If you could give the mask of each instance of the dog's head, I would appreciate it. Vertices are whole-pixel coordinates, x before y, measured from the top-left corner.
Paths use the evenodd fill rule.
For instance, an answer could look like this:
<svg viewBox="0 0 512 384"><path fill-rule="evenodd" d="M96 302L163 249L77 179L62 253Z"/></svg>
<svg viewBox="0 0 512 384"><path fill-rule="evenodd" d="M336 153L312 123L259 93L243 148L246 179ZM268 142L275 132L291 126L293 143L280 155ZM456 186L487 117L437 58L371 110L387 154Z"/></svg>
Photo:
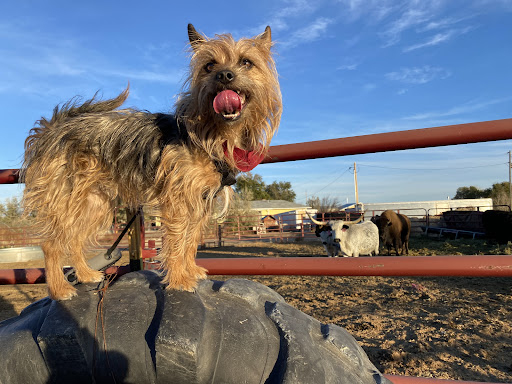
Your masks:
<svg viewBox="0 0 512 384"><path fill-rule="evenodd" d="M270 26L263 33L253 38L243 38L237 41L229 34L218 35L213 40L198 33L190 23L188 31L192 55L188 80L186 84L189 88L183 92L177 104L177 113L186 120L189 134L193 141L202 147L214 158L224 158L233 166L243 170L240 166L240 161L249 160L259 157L263 158L278 127L282 110L280 89L271 50L272 44Z"/></svg>

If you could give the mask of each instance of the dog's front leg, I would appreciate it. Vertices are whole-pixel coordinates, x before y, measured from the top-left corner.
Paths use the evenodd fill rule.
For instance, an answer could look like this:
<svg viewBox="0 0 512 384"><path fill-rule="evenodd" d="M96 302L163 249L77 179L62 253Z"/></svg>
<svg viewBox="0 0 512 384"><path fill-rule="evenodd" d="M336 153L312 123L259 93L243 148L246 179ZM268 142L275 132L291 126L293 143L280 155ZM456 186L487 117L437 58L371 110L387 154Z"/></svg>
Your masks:
<svg viewBox="0 0 512 384"><path fill-rule="evenodd" d="M63 274L61 263L61 257L69 250L61 245L64 243L58 240L47 240L43 242L42 247L45 257L45 269L47 285L50 297L55 300L68 300L77 294L75 288L68 283Z"/></svg>
<svg viewBox="0 0 512 384"><path fill-rule="evenodd" d="M164 150L156 179L156 183L161 191L159 199L163 231L163 243L160 255L162 267L166 272L163 282L168 284L168 288L190 291L194 291L197 286L198 280L206 278L206 270L196 265L195 259L202 232L206 225L210 216L216 194L221 186L221 176L210 159L201 151L191 151L188 147L171 145Z"/></svg>
<svg viewBox="0 0 512 384"><path fill-rule="evenodd" d="M197 266L195 261L198 245L200 241L201 232L208 219L208 217L203 210L195 211L184 202L182 201L180 205L174 202L173 207L162 207L163 239L163 244L160 255L163 269L166 271L163 281L167 286L168 289L173 289L189 291L194 291L197 286L198 280L206 278L207 269Z"/></svg>

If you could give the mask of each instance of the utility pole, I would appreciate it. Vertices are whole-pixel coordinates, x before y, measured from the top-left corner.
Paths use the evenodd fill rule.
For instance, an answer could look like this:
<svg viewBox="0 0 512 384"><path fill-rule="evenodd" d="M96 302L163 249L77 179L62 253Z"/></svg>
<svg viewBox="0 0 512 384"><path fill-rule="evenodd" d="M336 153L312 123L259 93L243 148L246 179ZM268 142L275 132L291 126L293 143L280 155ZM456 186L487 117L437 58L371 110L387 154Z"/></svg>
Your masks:
<svg viewBox="0 0 512 384"><path fill-rule="evenodd" d="M354 175L355 193L355 203L357 213L359 211L358 206L358 190L357 175L356 162L354 162Z"/></svg>
<svg viewBox="0 0 512 384"><path fill-rule="evenodd" d="M511 151L508 152L509 156L508 166L509 174L509 211L512 211L512 160L512 156Z"/></svg>

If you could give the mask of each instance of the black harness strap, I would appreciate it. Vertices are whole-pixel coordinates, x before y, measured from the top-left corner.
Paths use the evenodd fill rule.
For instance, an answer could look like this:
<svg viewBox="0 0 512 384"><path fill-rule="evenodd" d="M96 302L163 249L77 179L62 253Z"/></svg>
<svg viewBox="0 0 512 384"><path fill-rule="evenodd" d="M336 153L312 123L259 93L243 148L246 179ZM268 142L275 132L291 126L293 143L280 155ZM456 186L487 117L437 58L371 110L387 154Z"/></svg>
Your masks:
<svg viewBox="0 0 512 384"><path fill-rule="evenodd" d="M129 229L135 220L140 214L140 210L135 213L135 214L130 220L125 227L113 244L105 253L102 253L92 258L87 262L89 266L93 269L103 271L109 267L114 264L121 258L122 254L119 250L116 251L117 246ZM78 281L74 267L65 272L65 277L70 284L74 285L78 283Z"/></svg>
<svg viewBox="0 0 512 384"><path fill-rule="evenodd" d="M236 172L232 170L232 169L225 161L213 160L214 164L217 170L221 175L222 176L221 181L221 189L226 186L230 186L236 183Z"/></svg>
<svg viewBox="0 0 512 384"><path fill-rule="evenodd" d="M120 242L131 226L139 215L141 210L137 210L137 211L132 217L118 237L113 244L106 252L104 255L106 259L110 259L112 253Z"/></svg>

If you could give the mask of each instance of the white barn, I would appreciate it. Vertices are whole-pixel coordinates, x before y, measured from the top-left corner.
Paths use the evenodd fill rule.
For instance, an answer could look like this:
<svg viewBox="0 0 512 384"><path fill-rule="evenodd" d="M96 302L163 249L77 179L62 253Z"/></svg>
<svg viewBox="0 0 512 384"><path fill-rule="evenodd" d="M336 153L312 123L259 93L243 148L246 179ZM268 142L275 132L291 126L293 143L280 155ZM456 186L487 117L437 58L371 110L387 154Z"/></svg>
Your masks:
<svg viewBox="0 0 512 384"><path fill-rule="evenodd" d="M425 217L427 214L431 216L439 215L446 211L464 208L472 208L475 210L484 211L493 209L493 203L491 198L483 198L481 199L462 199L426 201L406 202L378 203L364 203L365 220L369 220L372 216L377 215L388 209L399 211L409 217Z"/></svg>

